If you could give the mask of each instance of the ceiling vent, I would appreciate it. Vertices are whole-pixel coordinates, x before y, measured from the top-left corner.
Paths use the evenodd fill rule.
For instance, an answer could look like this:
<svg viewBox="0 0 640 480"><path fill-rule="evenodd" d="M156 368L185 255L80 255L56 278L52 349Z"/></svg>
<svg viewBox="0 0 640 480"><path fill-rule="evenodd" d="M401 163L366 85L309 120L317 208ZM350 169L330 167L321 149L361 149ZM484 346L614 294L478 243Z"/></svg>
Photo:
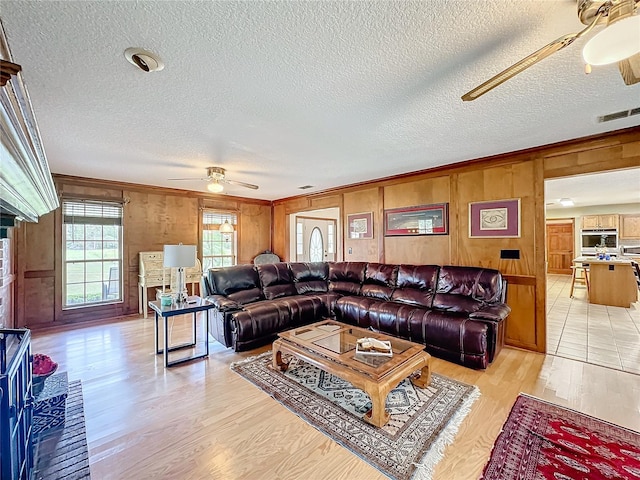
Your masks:
<svg viewBox="0 0 640 480"><path fill-rule="evenodd" d="M628 110L625 110L601 116L598 117L598 122L601 123L610 121L618 119L630 117L631 116L640 114L640 107L639 107Z"/></svg>
<svg viewBox="0 0 640 480"><path fill-rule="evenodd" d="M139 48L135 48L131 47L126 49L124 53L125 58L132 64L146 72L160 71L164 68L164 64L160 58L155 54L149 51Z"/></svg>
<svg viewBox="0 0 640 480"><path fill-rule="evenodd" d="M298 189L305 190L311 188L313 188L313 186L311 185L305 185L297 188L300 188Z"/></svg>

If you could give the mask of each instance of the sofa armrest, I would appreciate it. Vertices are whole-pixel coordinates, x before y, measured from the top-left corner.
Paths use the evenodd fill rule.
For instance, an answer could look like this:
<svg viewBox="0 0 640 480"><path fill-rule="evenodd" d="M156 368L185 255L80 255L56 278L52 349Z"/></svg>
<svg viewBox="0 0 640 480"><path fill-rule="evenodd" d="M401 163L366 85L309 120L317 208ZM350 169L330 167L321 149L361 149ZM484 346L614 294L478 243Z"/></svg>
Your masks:
<svg viewBox="0 0 640 480"><path fill-rule="evenodd" d="M237 310L241 310L241 306L236 302L222 295L213 294L206 297L209 302L214 304L217 309L222 312Z"/></svg>
<svg viewBox="0 0 640 480"><path fill-rule="evenodd" d="M504 320L511 312L511 308L506 304L494 304L492 305L488 305L477 311L473 312L469 314L469 318L479 320L487 320L497 322Z"/></svg>

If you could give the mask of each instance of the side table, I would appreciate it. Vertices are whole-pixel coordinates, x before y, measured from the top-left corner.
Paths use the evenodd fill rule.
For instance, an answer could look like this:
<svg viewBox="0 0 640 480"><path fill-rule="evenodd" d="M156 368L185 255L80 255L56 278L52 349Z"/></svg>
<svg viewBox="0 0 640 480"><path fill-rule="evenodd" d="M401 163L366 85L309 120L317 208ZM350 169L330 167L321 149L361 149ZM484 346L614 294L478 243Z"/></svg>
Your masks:
<svg viewBox="0 0 640 480"><path fill-rule="evenodd" d="M39 435L49 430L63 427L65 423L66 405L66 401L68 393L68 379L66 371L60 373L56 373L44 380L44 386L41 392L36 395L34 401L33 423L32 430L33 435Z"/></svg>
<svg viewBox="0 0 640 480"><path fill-rule="evenodd" d="M155 326L154 331L156 354L164 353L164 367L170 367L191 360L207 357L209 353L209 323L205 315L204 325L205 333L204 344L205 342L205 353L186 357L173 361L169 361L169 352L181 349L195 347L197 342L197 312L209 310L215 308L214 304L198 296L189 296L187 302L170 305L172 306L162 306L160 301L152 301L147 303L155 313ZM187 314L193 313L192 334L192 341L187 343L171 346L169 345L168 332L168 319L174 316ZM163 319L164 331L164 346L160 350L159 341L159 332L158 330L160 317Z"/></svg>

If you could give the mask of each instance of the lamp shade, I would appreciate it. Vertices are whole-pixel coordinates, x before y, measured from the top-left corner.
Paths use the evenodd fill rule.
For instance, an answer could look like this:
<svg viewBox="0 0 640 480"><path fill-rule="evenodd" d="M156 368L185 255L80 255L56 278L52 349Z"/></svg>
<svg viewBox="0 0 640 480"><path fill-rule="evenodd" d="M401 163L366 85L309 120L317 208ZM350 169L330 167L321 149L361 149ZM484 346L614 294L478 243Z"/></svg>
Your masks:
<svg viewBox="0 0 640 480"><path fill-rule="evenodd" d="M630 57L640 52L640 14L620 19L609 25L606 28L590 39L585 46L583 50L583 57L586 63L593 65L604 65L614 63Z"/></svg>
<svg viewBox="0 0 640 480"><path fill-rule="evenodd" d="M163 253L163 267L194 267L196 264L196 245L184 245L180 244L178 245L165 245Z"/></svg>

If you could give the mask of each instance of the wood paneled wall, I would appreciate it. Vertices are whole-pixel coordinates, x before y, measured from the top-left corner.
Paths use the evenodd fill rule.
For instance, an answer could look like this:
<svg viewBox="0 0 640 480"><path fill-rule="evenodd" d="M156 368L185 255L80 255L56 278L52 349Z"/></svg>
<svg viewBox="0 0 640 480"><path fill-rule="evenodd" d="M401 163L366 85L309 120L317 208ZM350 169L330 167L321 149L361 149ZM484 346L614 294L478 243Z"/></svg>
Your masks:
<svg viewBox="0 0 640 480"><path fill-rule="evenodd" d="M392 263L475 265L500 269L508 281L508 302L513 311L507 322L507 342L512 345L544 352L546 331L545 310L546 292L544 179L640 166L640 126L626 130L498 156L461 163L318 193L270 202L111 182L56 176L56 183L60 194L90 195L94 197L129 199L125 212L125 257L129 269L125 278L125 299L122 304L63 312L60 303L62 295L61 248L62 228L59 210L43 217L38 224L22 224L15 236L17 253L16 326L48 325L52 322L72 322L137 312L138 251L158 250L168 242L199 243L201 231L198 227L200 207L230 209L238 212L239 263L249 263L256 254L269 249L288 261L290 231L288 219L289 214L330 207L340 207L343 232L347 232L346 215L350 213L374 212L374 236L373 240L352 240L343 235L344 259L351 261L374 261ZM471 239L468 235L468 202L503 199L521 198L521 237L506 239ZM449 236L383 237L384 209L449 202ZM520 250L520 260L500 259L501 249Z"/></svg>
<svg viewBox="0 0 640 480"><path fill-rule="evenodd" d="M384 237L384 259L386 263L400 264L425 263L442 265L451 263L451 235L433 235L429 236ZM424 205L436 203L450 203L451 177L447 175L430 178L425 178L384 187L384 196L383 201L384 209L389 209L417 205ZM382 222L378 231L382 236L384 226ZM415 262L418 258L422 262Z"/></svg>
<svg viewBox="0 0 640 480"><path fill-rule="evenodd" d="M219 196L196 192L63 176L54 176L58 193L63 197L87 198L124 201L123 237L123 302L79 309L62 310L63 281L62 274L62 218L60 209L41 217L38 223L25 223L15 230L17 254L16 325L35 328L60 323L71 323L138 313L138 285L139 251L162 251L164 244L201 244L201 212L204 207L237 212L238 218L238 263L250 263L256 255L271 248L271 202L227 196Z"/></svg>
<svg viewBox="0 0 640 480"><path fill-rule="evenodd" d="M286 217L291 213L310 209L311 205L327 202L335 206L342 204L343 231L348 232L345 215L370 211L374 213L374 240L345 240L345 260L395 263L472 265L499 269L508 281L508 303L513 309L507 323L507 344L541 352L546 350L546 329L545 308L546 296L544 179L640 166L640 126L623 131L467 162L331 190L326 192L274 201L274 251L285 259L290 235L284 230ZM434 236L383 237L384 209L449 202L449 236ZM519 238L492 239L469 238L469 202L521 198L521 234ZM501 259L502 249L519 250L520 260Z"/></svg>
<svg viewBox="0 0 640 480"><path fill-rule="evenodd" d="M358 191L345 193L343 202L344 210L341 215L344 220L345 229L344 242L344 257L345 261L354 261L383 262L381 255L382 249L379 248L379 242L381 237L379 228L382 223L382 212L381 189L377 188L371 188ZM373 216L374 230L372 239L353 239L349 238L349 230L345 214L362 213L373 212Z"/></svg>

